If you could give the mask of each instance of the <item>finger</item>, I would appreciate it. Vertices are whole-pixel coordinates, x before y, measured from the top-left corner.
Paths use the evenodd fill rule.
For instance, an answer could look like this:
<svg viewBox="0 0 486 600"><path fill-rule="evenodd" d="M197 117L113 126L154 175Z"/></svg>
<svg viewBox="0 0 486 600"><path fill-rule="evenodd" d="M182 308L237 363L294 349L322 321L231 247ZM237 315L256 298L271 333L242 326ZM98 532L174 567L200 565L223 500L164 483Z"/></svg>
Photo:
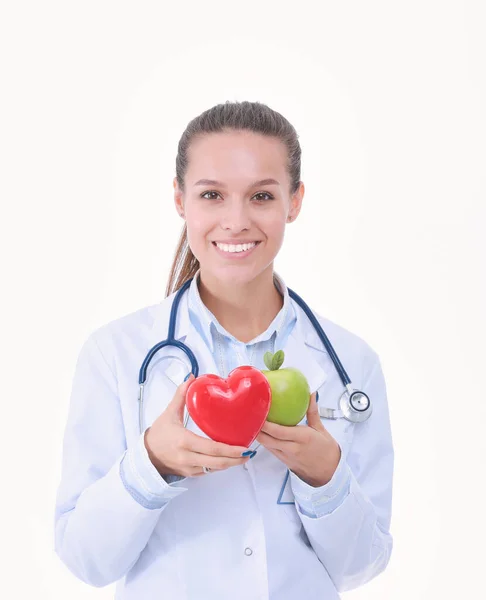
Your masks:
<svg viewBox="0 0 486 600"><path fill-rule="evenodd" d="M207 475L208 473L205 472L201 466L192 466L188 468L188 475L191 477L198 477Z"/></svg>
<svg viewBox="0 0 486 600"><path fill-rule="evenodd" d="M198 435L186 429L187 435L186 434L185 448L193 452L216 457L237 458L241 458L242 453L249 450L244 446L235 446L215 441Z"/></svg>
<svg viewBox="0 0 486 600"><path fill-rule="evenodd" d="M262 427L261 431L276 439L280 440L295 441L303 441L302 436L302 428L294 426L285 426L266 421Z"/></svg>
<svg viewBox="0 0 486 600"><path fill-rule="evenodd" d="M182 424L184 419L184 413L185 401L188 387L195 379L194 375L191 373L189 378L178 386L175 393L173 398L166 407L165 411L171 413L176 419L176 420Z"/></svg>
<svg viewBox="0 0 486 600"><path fill-rule="evenodd" d="M292 441L278 439L268 434L261 431L257 437L257 440L267 449L283 453L291 453L295 451L296 443Z"/></svg>
<svg viewBox="0 0 486 600"><path fill-rule="evenodd" d="M204 466L214 471L218 471L244 464L251 458L249 457L231 458L217 457L196 453L185 450L180 454L178 470L186 476L193 476L202 472Z"/></svg>
<svg viewBox="0 0 486 600"><path fill-rule="evenodd" d="M315 429L322 430L323 427L319 413L316 398L316 393L314 392L311 396L309 405L307 413L307 422L308 426L312 427Z"/></svg>
<svg viewBox="0 0 486 600"><path fill-rule="evenodd" d="M196 466L192 467L187 468L187 476L192 477L198 477L203 476L208 474L203 471L202 467Z"/></svg>
<svg viewBox="0 0 486 600"><path fill-rule="evenodd" d="M236 466L244 464L250 460L250 457L231 458L217 457L203 454L193 453L190 458L192 466L199 472L203 467L209 468L213 471L221 471Z"/></svg>
<svg viewBox="0 0 486 600"><path fill-rule="evenodd" d="M276 449L269 448L268 451L270 453L280 460L280 461L285 462L287 459L288 455L281 451Z"/></svg>

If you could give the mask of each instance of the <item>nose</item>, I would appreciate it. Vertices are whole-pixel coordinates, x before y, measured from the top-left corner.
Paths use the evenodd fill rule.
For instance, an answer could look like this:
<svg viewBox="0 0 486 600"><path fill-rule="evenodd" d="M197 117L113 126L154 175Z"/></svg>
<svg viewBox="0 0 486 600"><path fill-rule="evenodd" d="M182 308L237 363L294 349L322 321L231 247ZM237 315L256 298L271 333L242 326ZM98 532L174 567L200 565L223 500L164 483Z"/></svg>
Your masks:
<svg viewBox="0 0 486 600"><path fill-rule="evenodd" d="M247 202L235 200L236 201L228 201L225 206L221 218L221 225L223 229L232 231L236 233L245 229L249 229L251 225L250 211L250 207Z"/></svg>

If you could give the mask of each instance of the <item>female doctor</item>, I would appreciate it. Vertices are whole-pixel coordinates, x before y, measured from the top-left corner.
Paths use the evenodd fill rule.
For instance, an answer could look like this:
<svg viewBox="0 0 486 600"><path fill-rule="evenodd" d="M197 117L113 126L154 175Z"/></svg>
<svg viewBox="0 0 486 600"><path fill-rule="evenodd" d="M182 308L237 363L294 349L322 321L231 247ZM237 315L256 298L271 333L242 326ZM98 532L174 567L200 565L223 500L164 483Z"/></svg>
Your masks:
<svg viewBox="0 0 486 600"><path fill-rule="evenodd" d="M165 300L108 323L90 334L81 349L75 370L63 448L62 473L55 506L55 552L76 577L97 588L115 582L117 600L252 600L337 599L342 592L361 586L384 571L393 548L390 531L393 464L393 450L385 383L378 355L364 340L322 316L316 315L353 382L373 403L372 415L363 422L321 418L317 406L334 408L344 388L332 361L308 318L290 295L283 278L273 270L273 262L283 242L286 225L297 219L305 192L300 180L301 150L294 127L280 114L261 103L244 101L217 105L190 121L179 142L174 183L175 207L185 223L172 268ZM179 348L163 347L151 360L145 387L143 432L139 427L138 374L147 352L168 335L170 309L177 292L188 279L192 281L179 302L174 339L185 342L199 362L199 374L215 373L225 378L237 365L248 364L264 370L264 352L284 349L286 366L298 367L308 379L312 393L306 418L293 428L267 422L250 449L211 441L190 419L184 428L185 393L192 379L189 360ZM308 261L304 248L295 248L296 260Z"/></svg>

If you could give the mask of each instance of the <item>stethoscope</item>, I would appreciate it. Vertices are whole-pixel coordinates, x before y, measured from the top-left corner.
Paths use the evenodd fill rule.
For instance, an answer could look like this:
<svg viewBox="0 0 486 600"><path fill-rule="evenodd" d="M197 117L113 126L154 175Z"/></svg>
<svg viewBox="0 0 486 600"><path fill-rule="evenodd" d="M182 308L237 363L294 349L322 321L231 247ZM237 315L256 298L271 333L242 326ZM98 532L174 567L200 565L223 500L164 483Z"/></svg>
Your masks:
<svg viewBox="0 0 486 600"><path fill-rule="evenodd" d="M307 315L330 356L344 386L345 390L338 400L338 408L334 409L318 405L320 416L329 419L343 418L353 423L358 423L366 421L372 413L372 407L369 397L363 391L353 388L351 381L327 336L311 310L301 297L288 287L288 292L291 298L295 300ZM197 378L199 371L198 362L192 350L185 344L175 339L175 330L178 307L182 296L192 282L192 277L179 289L172 304L169 323L168 338L158 343L150 349L143 362L139 372L139 420L140 434L144 432L143 415L143 397L148 367L155 354L164 347L171 346L181 349L191 362L191 371ZM187 426L189 415L185 408L184 427ZM317 391L315 399L318 403L319 395Z"/></svg>

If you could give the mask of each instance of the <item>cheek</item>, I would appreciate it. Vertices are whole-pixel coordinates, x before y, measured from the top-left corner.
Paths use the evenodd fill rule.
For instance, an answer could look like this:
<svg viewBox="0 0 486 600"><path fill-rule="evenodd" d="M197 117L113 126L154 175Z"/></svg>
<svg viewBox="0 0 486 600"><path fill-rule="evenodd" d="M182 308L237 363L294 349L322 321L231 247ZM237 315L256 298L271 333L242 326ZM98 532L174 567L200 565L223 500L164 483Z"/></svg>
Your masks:
<svg viewBox="0 0 486 600"><path fill-rule="evenodd" d="M276 244L280 244L284 238L285 228L285 220L279 215L275 215L269 219L265 219L265 223L262 223L262 229L265 233L268 239L272 242Z"/></svg>
<svg viewBox="0 0 486 600"><path fill-rule="evenodd" d="M192 223L190 227L189 224L187 228L187 233L188 243L192 250L194 254L200 251L206 243L203 230L200 226L200 224L196 224Z"/></svg>
<svg viewBox="0 0 486 600"><path fill-rule="evenodd" d="M210 216L205 211L194 207L186 209L186 222L188 234L188 237L192 237L196 243L202 235L206 235L208 230L213 225Z"/></svg>
<svg viewBox="0 0 486 600"><path fill-rule="evenodd" d="M202 211L192 209L186 213L187 239L192 252L199 261L202 255L207 249L208 243L209 245L208 238L214 229L214 223L209 216Z"/></svg>

